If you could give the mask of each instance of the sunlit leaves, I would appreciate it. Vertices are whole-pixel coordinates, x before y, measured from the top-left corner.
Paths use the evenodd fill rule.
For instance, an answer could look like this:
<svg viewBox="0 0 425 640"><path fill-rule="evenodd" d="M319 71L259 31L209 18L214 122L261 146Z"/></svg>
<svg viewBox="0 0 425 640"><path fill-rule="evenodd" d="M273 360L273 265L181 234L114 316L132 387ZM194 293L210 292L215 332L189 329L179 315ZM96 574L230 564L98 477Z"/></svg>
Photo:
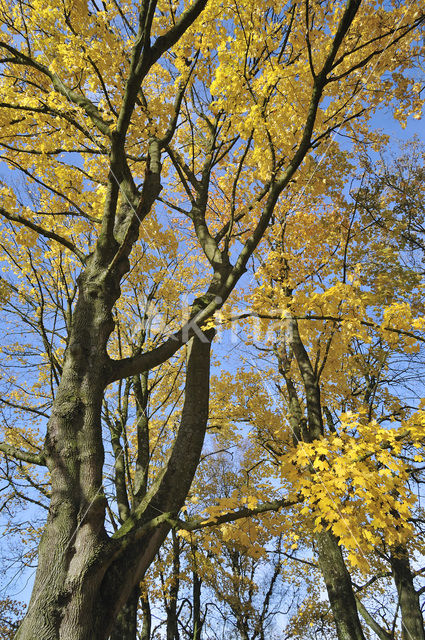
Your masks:
<svg viewBox="0 0 425 640"><path fill-rule="evenodd" d="M341 427L338 436L331 435L311 443L300 443L292 456L283 460L282 474L285 479L291 478L295 490L300 490L305 500L301 512L309 517L315 530L331 529L346 549L350 550L349 559L363 558L362 566L367 569L366 555L383 538L390 546L404 541L412 535L413 530L409 520L416 498L408 487L409 465L401 459L401 453L404 446L423 437L422 422L424 416L418 415L411 428L391 429L383 428L376 422L365 423L357 414L340 415Z"/></svg>

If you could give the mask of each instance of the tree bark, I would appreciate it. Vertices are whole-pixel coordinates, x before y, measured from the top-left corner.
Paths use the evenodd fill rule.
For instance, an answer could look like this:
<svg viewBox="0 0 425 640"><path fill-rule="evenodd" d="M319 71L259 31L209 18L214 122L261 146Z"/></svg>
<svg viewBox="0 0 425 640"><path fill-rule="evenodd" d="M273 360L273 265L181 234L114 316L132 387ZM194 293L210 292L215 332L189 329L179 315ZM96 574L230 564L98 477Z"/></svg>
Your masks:
<svg viewBox="0 0 425 640"><path fill-rule="evenodd" d="M201 589L202 581L197 571L196 570L192 572L192 583L193 605L193 615L192 613L193 625L192 640L200 640L202 630L203 622L201 618Z"/></svg>
<svg viewBox="0 0 425 640"><path fill-rule="evenodd" d="M167 619L167 640L179 640L177 605L178 596L180 584L180 547L179 540L176 533L173 530L172 535L172 580L170 585L168 601L166 605Z"/></svg>
<svg viewBox="0 0 425 640"><path fill-rule="evenodd" d="M78 279L79 297L74 313L68 348L66 352L62 376L48 425L45 444L46 460L51 476L52 494L48 517L39 548L39 561L34 588L27 614L17 634L19 640L36 637L45 640L64 638L70 640L94 637L86 622L92 620L98 596L97 592L102 575L99 565L111 549L104 527L105 506L106 502L102 492L102 478L104 455L101 424L101 407L109 366L106 345L113 326L111 310L119 294L119 287L115 278L101 278L104 274L95 254L90 260L85 271Z"/></svg>
<svg viewBox="0 0 425 640"><path fill-rule="evenodd" d="M394 581L397 589L402 619L402 640L425 640L425 635L422 614L419 601L419 597L414 586L407 549L404 545L400 545L391 549L390 554L391 567Z"/></svg>
<svg viewBox="0 0 425 640"><path fill-rule="evenodd" d="M324 578L339 640L365 640L359 618L354 594L350 576L345 564L341 549L335 536L329 531L321 531L316 534L315 538L317 547L320 569Z"/></svg>
<svg viewBox="0 0 425 640"><path fill-rule="evenodd" d="M137 618L139 600L141 591L139 586L137 585L119 614L116 621L109 640L137 640L138 629Z"/></svg>
<svg viewBox="0 0 425 640"><path fill-rule="evenodd" d="M147 592L143 593L140 599L142 611L142 629L140 633L139 640L150 640L151 632L151 612L149 600Z"/></svg>
<svg viewBox="0 0 425 640"><path fill-rule="evenodd" d="M379 625L377 621L372 617L363 604L360 599L357 595L355 595L356 599L357 608L360 614L370 628L376 635L380 640L394 640L394 634L389 632Z"/></svg>

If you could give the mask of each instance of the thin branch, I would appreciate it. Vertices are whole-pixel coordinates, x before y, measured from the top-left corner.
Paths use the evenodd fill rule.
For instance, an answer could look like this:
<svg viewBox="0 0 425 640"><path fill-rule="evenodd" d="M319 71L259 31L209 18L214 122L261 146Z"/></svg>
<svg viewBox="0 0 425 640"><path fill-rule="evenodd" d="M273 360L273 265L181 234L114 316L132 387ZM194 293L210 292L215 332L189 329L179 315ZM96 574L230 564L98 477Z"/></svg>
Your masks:
<svg viewBox="0 0 425 640"><path fill-rule="evenodd" d="M51 240L54 240L74 253L84 264L86 257L72 242L52 231L48 231L37 224L30 221L17 214L10 213L0 206L0 215L1 215L10 221L21 224L42 236Z"/></svg>
<svg viewBox="0 0 425 640"><path fill-rule="evenodd" d="M356 605L359 612L367 624L378 637L381 640L394 640L393 634L387 631L382 627L378 623L370 614L362 603L358 595L354 594L355 595Z"/></svg>
<svg viewBox="0 0 425 640"><path fill-rule="evenodd" d="M59 77L56 73L52 72L48 67L26 55L12 46L4 42L0 42L0 47L10 52L15 57L9 61L16 64L21 64L35 68L50 79L55 90L70 101L83 109L98 129L102 133L111 138L110 124L103 119L100 111L90 100L83 95L75 91L68 88Z"/></svg>
<svg viewBox="0 0 425 640"><path fill-rule="evenodd" d="M362 325L379 330L386 331L406 336L425 343L425 338L407 330L392 328L394 327L384 327L371 321L361 320L357 318L354 320ZM352 318L346 318L328 315L317 315L310 314L306 315L297 315L291 316L297 320L303 320L324 321L328 320L334 322L345 322L352 321ZM278 319L283 321L280 313L272 314L267 314L252 312L247 312L227 319L226 322L231 322L244 319L250 317L257 317L261 319L276 320Z"/></svg>

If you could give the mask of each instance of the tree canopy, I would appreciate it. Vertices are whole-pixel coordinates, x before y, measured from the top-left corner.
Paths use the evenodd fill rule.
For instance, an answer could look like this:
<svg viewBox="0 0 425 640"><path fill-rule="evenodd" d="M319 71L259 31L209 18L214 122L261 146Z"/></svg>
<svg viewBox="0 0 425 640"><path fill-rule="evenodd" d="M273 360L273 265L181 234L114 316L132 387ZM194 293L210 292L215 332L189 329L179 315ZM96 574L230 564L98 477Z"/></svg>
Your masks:
<svg viewBox="0 0 425 640"><path fill-rule="evenodd" d="M381 638L423 638L423 621L413 572L424 547L414 536L424 523L420 503L424 416L417 374L421 362L425 317L423 305L423 153L418 144L391 164L385 159L388 134L375 126L384 108L403 124L422 113L423 13L422 3L302 0L281 4L267 0L120 1L6 0L1 2L1 197L0 208L2 351L0 450L4 498L1 505L10 529L39 546L36 555L27 549L22 562L38 564L33 593L16 639L60 640L153 637L150 602L162 597L167 640L177 640L179 633L200 640L210 621L202 596L204 583L243 640L264 639L291 576L300 587L287 611L290 633L313 638L296 602L311 613L312 634L335 624L338 640L363 640L371 631ZM371 611L372 583L392 578L398 602ZM330 600L326 611L314 600L316 575L322 578ZM26 523L13 520L24 504L34 516ZM178 603L185 579L193 586L191 599ZM219 456L234 451L234 469ZM302 572L303 561L314 578Z"/></svg>

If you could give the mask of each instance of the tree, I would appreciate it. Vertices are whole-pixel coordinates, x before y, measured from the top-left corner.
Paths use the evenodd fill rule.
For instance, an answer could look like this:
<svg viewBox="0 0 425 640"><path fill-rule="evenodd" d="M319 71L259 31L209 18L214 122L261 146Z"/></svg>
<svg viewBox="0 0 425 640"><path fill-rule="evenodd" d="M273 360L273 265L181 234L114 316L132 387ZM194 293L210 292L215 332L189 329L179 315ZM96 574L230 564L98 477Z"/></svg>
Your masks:
<svg viewBox="0 0 425 640"><path fill-rule="evenodd" d="M258 518L244 518L217 528L191 533L192 563L206 592L204 622L210 633L217 629L218 638L221 631L232 637L248 640L262 640L266 637L274 637L274 626L276 617L288 588L283 582L282 574L283 544L282 535L278 535ZM228 505L259 504L268 478L263 469L257 474L255 469L250 469L253 457L241 455L239 460L217 453L201 463L201 473L197 474L194 490L201 504L211 511L211 503L220 504L221 509ZM266 495L271 498L271 488Z"/></svg>
<svg viewBox="0 0 425 640"><path fill-rule="evenodd" d="M312 166L304 161L309 153L317 158L336 129L361 138L370 135L366 123L372 111L395 89L400 117L420 106L414 79L403 73L418 53L418 28L424 20L419 4L371 6L356 0L336 4L331 14L321 2L294 3L277 8L268 3L209 3L205 0L177 4L151 1L134 4L36 1L2 6L2 158L12 170L2 186L2 243L10 274L5 282L6 295L15 307L24 301L31 307L32 287L37 285L43 306L31 310L34 333L41 338L40 360L49 359L51 379L30 375L33 392L52 399L46 411L33 406L13 375L7 378L9 407L39 416L39 432L26 434L24 428L13 435L7 424L0 448L6 457L25 464L24 473L32 481L26 465L47 468L50 480L48 516L38 551L38 567L31 603L16 638L68 639L107 638L124 606L134 593L185 502L201 453L208 417L210 354L214 330L207 321L228 299L262 239L283 192L290 194L296 171L304 181ZM143 438L136 439L139 478L131 505L117 504L122 522L113 533L107 530L104 469L109 457L101 422L106 389L130 379L136 406L139 386L147 372L170 361L185 344L184 395L179 428L148 487L143 480ZM196 255L200 280L190 280L191 303L186 309L189 320L180 324L173 322L165 339L157 346L142 345L134 352L119 340L117 321L128 275L138 262L139 235L162 245L172 242L192 266ZM56 289L46 288L42 267L46 252L58 275ZM112 428L112 447L117 471L123 430ZM61 292L63 327L50 314ZM28 187L21 194L14 188L12 174L17 171ZM322 170L335 168L337 145L332 143L335 154L322 162ZM181 226L183 241L173 227ZM76 287L66 288L73 276Z"/></svg>
<svg viewBox="0 0 425 640"><path fill-rule="evenodd" d="M410 189L388 169L363 181L351 206L338 196L334 205L311 214L315 203L308 202L289 218L276 219L276 229L270 233L270 251L257 273L261 284L255 293L258 313L263 322L261 355L269 366L271 354L276 361L268 376L275 383L283 406L280 429L267 415L257 395L246 413L256 427L257 439L279 467L283 467L282 476L307 503L300 512L308 516L303 528L304 536L309 532L326 585L339 639L365 637L357 610L380 639L392 637L389 630L378 625L355 592L347 564L366 573L377 563L369 557L375 551L389 563L398 590L402 636L422 637L423 621L409 561L408 545L412 545L415 497L412 493L412 475L421 475L422 447L423 401L409 388L421 343L424 312L421 290L421 229L423 214L409 194L423 169L422 163L414 170L411 156L398 159L397 169L410 168ZM305 242L302 233L320 240L301 263L298 252ZM411 231L411 212L415 206L415 231ZM340 216L341 225L328 224L336 216ZM349 552L345 559L341 549L345 547ZM272 326L269 320L284 319Z"/></svg>

